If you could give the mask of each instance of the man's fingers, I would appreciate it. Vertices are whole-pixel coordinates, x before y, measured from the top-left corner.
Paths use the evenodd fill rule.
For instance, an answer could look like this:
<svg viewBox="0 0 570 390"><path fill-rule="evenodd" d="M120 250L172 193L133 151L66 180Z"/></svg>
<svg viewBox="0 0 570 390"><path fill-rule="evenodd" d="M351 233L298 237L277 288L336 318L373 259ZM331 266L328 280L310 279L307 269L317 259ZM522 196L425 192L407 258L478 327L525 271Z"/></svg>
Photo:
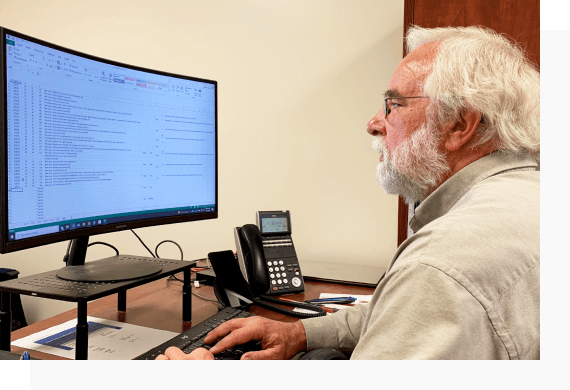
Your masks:
<svg viewBox="0 0 570 390"><path fill-rule="evenodd" d="M168 347L164 353L165 357L170 360L183 360L187 359L187 354L178 348L173 346L169 347L169 349Z"/></svg>
<svg viewBox="0 0 570 390"><path fill-rule="evenodd" d="M204 342L208 344L215 341L220 338L225 336L231 332L242 327L247 323L247 319L240 318L242 319L233 319L226 322L220 325L213 330L204 338Z"/></svg>
<svg viewBox="0 0 570 390"><path fill-rule="evenodd" d="M207 335L203 342L210 344L217 340L217 344L213 345L209 351L200 348L187 355L177 347L170 347L165 352L165 358L190 360L197 359L214 359L214 355L232 347L254 341L261 340L264 350L248 352L242 356L243 360L287 359L294 355L300 347L303 340L304 330L300 321L301 331L296 330L296 324L286 324L258 317L242 319L235 319L222 324Z"/></svg>
<svg viewBox="0 0 570 390"><path fill-rule="evenodd" d="M270 349L263 350L251 352L248 352L242 355L241 360L271 360L278 359L278 355L274 350L270 348Z"/></svg>
<svg viewBox="0 0 570 390"><path fill-rule="evenodd" d="M189 354L184 353L183 351L176 347L169 347L164 353L164 355L160 355L154 360L214 360L214 355L207 350L203 348L199 348L195 350Z"/></svg>
<svg viewBox="0 0 570 390"><path fill-rule="evenodd" d="M257 320L257 318L250 318L246 319L233 319L219 326L209 333L204 340L205 343L210 344L221 338L221 340L210 350L215 354L233 346L238 344L242 344L252 340L257 340L261 339L261 329Z"/></svg>
<svg viewBox="0 0 570 390"><path fill-rule="evenodd" d="M159 355L154 359L157 360L169 360L165 355L161 354Z"/></svg>
<svg viewBox="0 0 570 390"><path fill-rule="evenodd" d="M203 348L197 348L197 349L188 355L187 354L187 359L194 360L213 360L215 359L212 353L207 350Z"/></svg>
<svg viewBox="0 0 570 390"><path fill-rule="evenodd" d="M233 331L228 335L220 340L217 344L209 350L214 354L216 354L223 351L236 345L243 344L254 339L253 337L254 335L249 331L245 331L241 328Z"/></svg>

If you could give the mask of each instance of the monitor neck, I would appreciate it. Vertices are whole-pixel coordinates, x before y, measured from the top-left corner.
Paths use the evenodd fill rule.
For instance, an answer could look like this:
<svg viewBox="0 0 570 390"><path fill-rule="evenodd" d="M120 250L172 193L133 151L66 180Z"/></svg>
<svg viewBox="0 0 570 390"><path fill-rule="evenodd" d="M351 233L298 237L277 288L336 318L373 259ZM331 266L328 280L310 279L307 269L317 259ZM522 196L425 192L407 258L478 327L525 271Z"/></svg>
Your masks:
<svg viewBox="0 0 570 390"><path fill-rule="evenodd" d="M70 250L66 263L67 267L68 266L84 265L85 263L86 254L89 240L89 236L85 236L73 239L72 238Z"/></svg>

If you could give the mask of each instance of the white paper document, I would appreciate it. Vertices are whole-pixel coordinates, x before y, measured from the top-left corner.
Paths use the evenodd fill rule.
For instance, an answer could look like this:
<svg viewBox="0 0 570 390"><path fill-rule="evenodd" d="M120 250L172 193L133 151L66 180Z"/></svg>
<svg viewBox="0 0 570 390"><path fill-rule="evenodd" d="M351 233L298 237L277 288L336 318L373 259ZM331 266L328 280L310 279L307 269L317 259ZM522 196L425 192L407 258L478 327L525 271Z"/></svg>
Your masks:
<svg viewBox="0 0 570 390"><path fill-rule="evenodd" d="M89 328L88 345L88 360L130 360L176 336L178 333L150 328L88 316L87 320ZM12 342L12 345L26 349L38 351L71 359L75 359L75 347L77 318Z"/></svg>
<svg viewBox="0 0 570 390"><path fill-rule="evenodd" d="M327 298L348 297L352 297L358 299L353 303L355 304L359 303L363 304L367 304L371 299L373 295L361 295L347 294L325 293L321 293L319 298ZM349 305L344 305L329 303L331 304L327 304L321 305L326 307L340 310L351 306ZM295 308L293 311L305 313L316 313L306 309L300 308ZM327 313L328 315L333 313Z"/></svg>

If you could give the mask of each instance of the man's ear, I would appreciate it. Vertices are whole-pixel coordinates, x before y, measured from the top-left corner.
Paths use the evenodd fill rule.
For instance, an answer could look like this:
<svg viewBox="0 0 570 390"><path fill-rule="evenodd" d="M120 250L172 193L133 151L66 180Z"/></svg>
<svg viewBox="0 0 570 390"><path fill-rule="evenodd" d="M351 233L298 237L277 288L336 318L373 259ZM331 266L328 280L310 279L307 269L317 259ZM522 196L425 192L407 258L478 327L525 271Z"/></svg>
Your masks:
<svg viewBox="0 0 570 390"><path fill-rule="evenodd" d="M444 131L446 135L445 142L445 148L449 151L456 151L466 144L473 136L481 123L481 113L469 110L461 112L458 120L454 123L450 123L444 126Z"/></svg>

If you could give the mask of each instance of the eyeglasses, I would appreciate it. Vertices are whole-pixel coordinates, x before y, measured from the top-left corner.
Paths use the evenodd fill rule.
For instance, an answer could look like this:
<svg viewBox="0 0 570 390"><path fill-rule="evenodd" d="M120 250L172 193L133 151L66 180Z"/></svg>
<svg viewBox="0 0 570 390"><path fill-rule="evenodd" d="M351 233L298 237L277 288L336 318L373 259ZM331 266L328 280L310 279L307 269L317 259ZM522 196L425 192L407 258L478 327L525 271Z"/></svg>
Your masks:
<svg viewBox="0 0 570 390"><path fill-rule="evenodd" d="M415 96L407 97L399 96L396 96L392 97L385 97L384 100L384 104L383 109L386 121L388 116L391 112L391 108L388 105L388 100L397 99L405 99L424 98L430 98L427 96Z"/></svg>

